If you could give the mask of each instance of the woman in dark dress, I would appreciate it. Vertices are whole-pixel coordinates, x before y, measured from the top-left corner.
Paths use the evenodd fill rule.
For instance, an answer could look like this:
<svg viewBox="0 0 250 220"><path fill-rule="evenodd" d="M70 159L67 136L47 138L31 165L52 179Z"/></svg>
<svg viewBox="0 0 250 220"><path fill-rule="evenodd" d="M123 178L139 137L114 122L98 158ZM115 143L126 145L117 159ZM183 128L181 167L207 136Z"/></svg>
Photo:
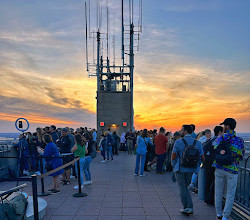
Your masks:
<svg viewBox="0 0 250 220"><path fill-rule="evenodd" d="M41 152L45 158L46 163L47 171L55 169L63 165L63 162L61 158L51 158L54 157L60 157L59 152L57 147L54 142L53 144L52 138L49 134L45 134L43 137L43 140L46 144L45 148L43 151L40 147L38 150L40 154ZM60 170L50 175L51 176L53 177L53 183L52 185L53 187L50 191L54 194L60 193L59 186L59 179L61 175L62 174L64 173L63 169Z"/></svg>

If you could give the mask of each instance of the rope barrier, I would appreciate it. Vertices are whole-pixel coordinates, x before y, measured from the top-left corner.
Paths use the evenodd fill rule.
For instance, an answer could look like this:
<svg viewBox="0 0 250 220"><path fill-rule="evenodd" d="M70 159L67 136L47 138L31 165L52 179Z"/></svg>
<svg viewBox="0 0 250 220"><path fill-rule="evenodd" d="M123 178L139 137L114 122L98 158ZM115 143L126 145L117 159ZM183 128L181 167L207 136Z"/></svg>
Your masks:
<svg viewBox="0 0 250 220"><path fill-rule="evenodd" d="M43 174L36 177L39 179L43 178L58 171L67 167L72 164L73 164L79 160L79 156L78 158L76 158L72 161L65 164L57 168Z"/></svg>
<svg viewBox="0 0 250 220"><path fill-rule="evenodd" d="M87 193L82 193L81 189L80 172L80 166L79 157L78 157L76 158L75 158L71 161L57 168L38 176L38 175L35 174L30 177L18 178L20 177L14 178L0 178L0 181L31 181L32 183L33 206L34 212L34 220L39 220L38 202L37 183L37 179L41 179L42 184L42 192L40 195L42 196L49 195L49 193L45 193L44 190L44 181L43 179L48 176L71 165L77 162L78 176L78 184L79 190L78 188L78 193L73 194L74 197L83 197L87 196ZM65 153L67 154L62 154L61 153L62 157L49 157L39 156L39 158L42 164L42 158L48 158L52 159L57 158L63 158L63 156L68 156L74 154L72 153ZM1 156L0 158L10 158L17 159L20 157L3 157ZM27 158L31 158L31 156L27 156L29 157L24 157ZM43 166L41 168L43 171Z"/></svg>

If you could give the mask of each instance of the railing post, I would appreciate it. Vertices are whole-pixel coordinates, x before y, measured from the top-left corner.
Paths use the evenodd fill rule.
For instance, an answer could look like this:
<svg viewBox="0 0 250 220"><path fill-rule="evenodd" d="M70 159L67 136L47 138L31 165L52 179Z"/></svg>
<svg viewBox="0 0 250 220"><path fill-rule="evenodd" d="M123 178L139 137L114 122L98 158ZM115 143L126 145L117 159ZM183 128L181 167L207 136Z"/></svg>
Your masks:
<svg viewBox="0 0 250 220"><path fill-rule="evenodd" d="M36 175L32 175L31 177L32 181L32 186L33 200L33 204L34 216L34 220L39 220L38 202L37 189L37 177Z"/></svg>
<svg viewBox="0 0 250 220"><path fill-rule="evenodd" d="M47 196L51 194L52 193L46 192L44 190L44 178L41 178L41 191L43 191L39 194L37 195L42 197L43 196ZM43 164L43 157L38 157L39 159L40 164L40 168L41 176L44 172L44 171L43 167L44 169Z"/></svg>
<svg viewBox="0 0 250 220"><path fill-rule="evenodd" d="M80 173L81 175L80 170L80 162L78 158L77 164L78 178L78 184L79 190L78 188L78 193L73 194L74 197L83 197L87 196L87 193L82 193L81 186Z"/></svg>

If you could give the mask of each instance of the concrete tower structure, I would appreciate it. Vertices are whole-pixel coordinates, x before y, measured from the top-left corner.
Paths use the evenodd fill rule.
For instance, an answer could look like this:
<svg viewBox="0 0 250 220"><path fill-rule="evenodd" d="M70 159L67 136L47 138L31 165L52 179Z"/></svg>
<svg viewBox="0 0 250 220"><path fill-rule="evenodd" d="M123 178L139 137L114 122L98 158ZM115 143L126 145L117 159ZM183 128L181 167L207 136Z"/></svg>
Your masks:
<svg viewBox="0 0 250 220"><path fill-rule="evenodd" d="M124 0L121 0L121 60L119 65L116 65L115 46L115 34L113 34L112 42L110 42L111 36L110 31L109 10L108 3L105 9L107 19L106 22L105 33L102 32L102 6L99 5L99 1L97 0L97 17L97 32L91 32L89 31L91 38L96 39L96 43L92 46L96 46L95 51L93 51L93 57L95 53L96 55L91 65L88 61L88 27L90 20L90 0L89 3L89 11L87 14L87 6L85 2L86 35L86 48L87 70L90 76L97 76L97 128L98 138L104 132L109 129L112 131L116 131L119 137L124 132L134 128L133 90L134 60L134 49L139 50L139 44L140 34L142 31L142 0L139 0L139 10L138 27L135 29L134 22L134 1L132 0L127 1L129 10L128 16L127 17L129 21L129 25L124 26ZM110 56L110 43L112 43L113 54ZM91 72L90 67L94 67L92 74ZM135 46L134 41L138 42ZM106 48L104 49L104 44L106 44ZM88 23L87 19L89 19L89 23Z"/></svg>

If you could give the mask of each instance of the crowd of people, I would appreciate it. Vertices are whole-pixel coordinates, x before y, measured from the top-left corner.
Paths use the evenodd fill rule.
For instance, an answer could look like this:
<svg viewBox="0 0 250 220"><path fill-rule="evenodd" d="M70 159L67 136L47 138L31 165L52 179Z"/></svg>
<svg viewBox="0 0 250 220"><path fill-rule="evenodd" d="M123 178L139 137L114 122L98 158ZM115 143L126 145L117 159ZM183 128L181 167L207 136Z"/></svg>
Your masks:
<svg viewBox="0 0 250 220"><path fill-rule="evenodd" d="M177 181L179 187L180 195L183 207L180 212L185 215L193 214L193 204L190 190L197 192L197 187L203 187L198 185L198 175L201 171L205 173L205 184L204 188L205 192L205 197L204 202L208 205L215 205L217 215L217 219L221 219L225 220L229 219L232 209L237 186L239 161L243 159L245 151L243 139L237 136L235 131L236 125L236 121L232 118L227 118L221 124L225 127L217 126L214 129L214 136L209 128L195 135L195 125L183 125L180 131L175 132L173 136L170 132L166 132L163 127L159 129L159 134L156 130L148 132L146 128L138 133L136 154L135 176L138 176L140 166L140 177L144 176L144 171L149 171L149 167L156 162L156 174L163 174L167 171L173 170L173 181ZM226 202L223 210L222 202L224 193L226 187ZM171 154L171 159L167 156ZM165 169L162 168L165 163Z"/></svg>
<svg viewBox="0 0 250 220"><path fill-rule="evenodd" d="M33 135L31 132L27 132L20 135L18 143L14 145L18 151L20 170L20 175L28 175L31 173L41 174L41 171L50 171L70 162L76 157L79 157L79 161L81 186L85 185L92 184L91 177L90 166L92 159L96 156L97 134L95 129L89 130L86 128L79 128L75 131L70 128L57 128L53 124L49 127L41 128L37 128ZM59 180L64 185L69 185L70 181L73 176L77 177L77 163L64 167L64 168L50 175L53 179L52 189L48 190L55 194L60 193L60 187ZM83 173L85 176L86 181L83 181ZM79 189L78 184L73 189Z"/></svg>
<svg viewBox="0 0 250 220"><path fill-rule="evenodd" d="M237 185L238 171L239 162L244 156L244 143L242 139L235 134L236 122L233 118L227 118L220 125L214 128L214 135L209 128L197 134L195 134L195 124L183 125L180 131L174 133L168 132L162 127L158 131L145 129L140 131L134 131L130 130L126 133L124 132L120 137L109 129L101 134L100 140L97 141L97 133L95 129L79 128L75 130L68 128L58 129L54 126L46 127L43 129L37 128L36 132L32 134L28 132L25 136L21 135L17 147L22 146L22 157L21 166L24 174L28 174L30 170L39 171L40 169L37 159L38 154L42 154L46 159L45 167L47 171L54 169L72 160L72 153L79 158L81 187L92 183L91 178L90 165L98 149L103 157L102 163L114 160L114 155L119 155L119 150L127 151L129 155L136 154L136 161L134 175L142 177L145 176L145 172L151 172L155 166L156 174L161 175L168 171L173 173L172 180L177 182L179 187L181 201L183 206L180 212L185 215L193 214L193 204L190 190L191 191L197 192L198 184L198 176L199 172L205 172L205 203L209 205L215 205L217 215L217 219L227 220L229 218L232 208ZM70 184L70 176L78 174L71 165L53 174L53 184L52 193L59 193L59 176L62 175L62 183L66 185ZM225 206L222 209L222 204L223 194L225 186L227 190ZM61 159L58 155L65 155ZM85 174L86 181L82 180ZM78 185L73 188L78 190ZM53 156L58 158L51 158ZM77 170L77 163L75 167Z"/></svg>

